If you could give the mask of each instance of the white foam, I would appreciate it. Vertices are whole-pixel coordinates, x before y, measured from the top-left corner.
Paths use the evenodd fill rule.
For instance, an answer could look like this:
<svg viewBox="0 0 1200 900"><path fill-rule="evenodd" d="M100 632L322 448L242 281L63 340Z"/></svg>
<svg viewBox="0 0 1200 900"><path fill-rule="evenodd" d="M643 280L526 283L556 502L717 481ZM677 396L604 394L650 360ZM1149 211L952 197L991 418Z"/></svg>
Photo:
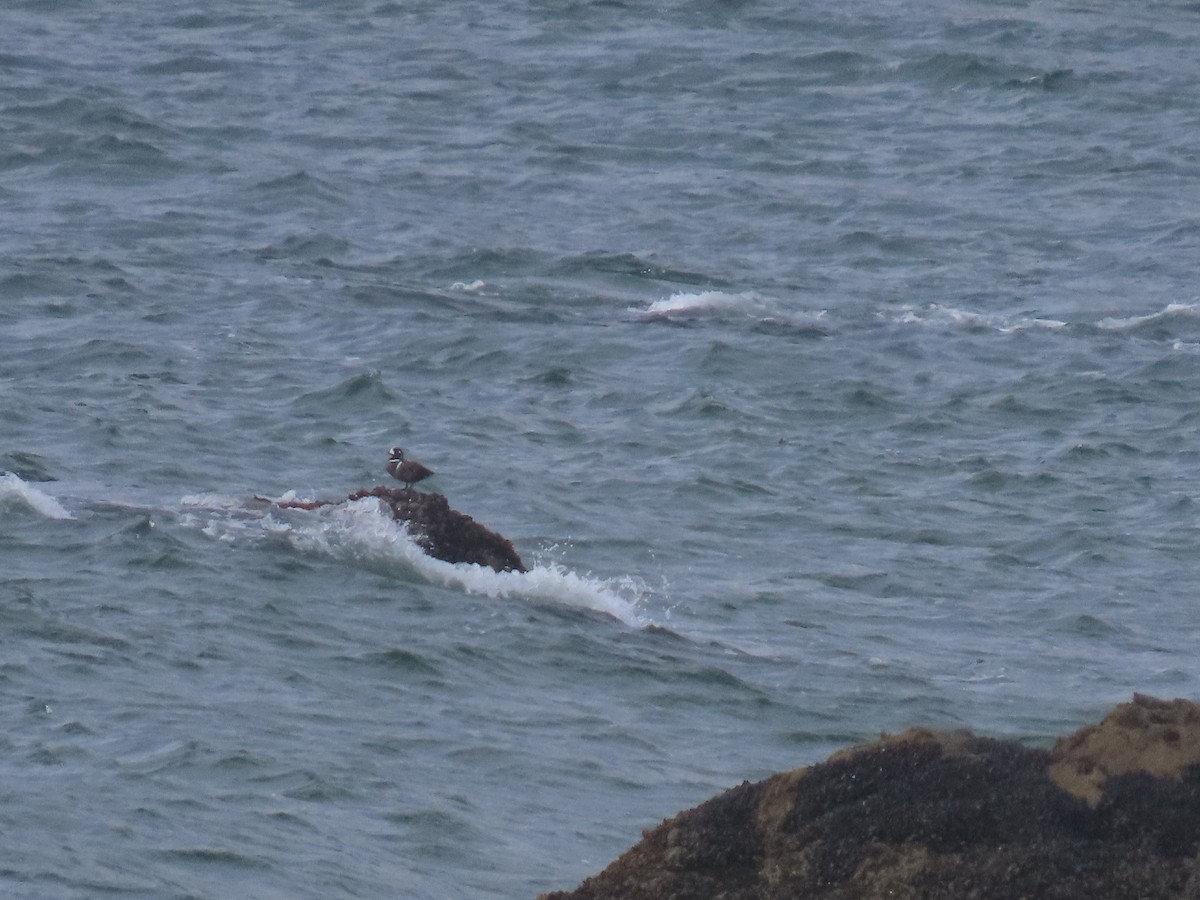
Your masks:
<svg viewBox="0 0 1200 900"><path fill-rule="evenodd" d="M481 280L476 280L469 283L463 282L455 282L450 286L450 290L468 292L475 292L483 289L487 284Z"/></svg>
<svg viewBox="0 0 1200 900"><path fill-rule="evenodd" d="M500 599L517 598L556 603L603 612L635 628L651 623L637 609L649 591L638 580L627 578L611 580L577 574L556 563L538 564L527 572L497 572L487 567L469 564L453 564L429 557L375 497L329 505L313 510L272 508L253 510L230 504L227 498L207 496L184 498L193 511L184 521L213 539L225 542L282 539L297 550L355 562L402 566L429 582L471 594ZM295 492L288 492L280 501L296 501Z"/></svg>
<svg viewBox="0 0 1200 900"><path fill-rule="evenodd" d="M31 510L49 519L60 520L67 520L75 518L56 499L27 483L13 473L0 474L0 503L13 498Z"/></svg>

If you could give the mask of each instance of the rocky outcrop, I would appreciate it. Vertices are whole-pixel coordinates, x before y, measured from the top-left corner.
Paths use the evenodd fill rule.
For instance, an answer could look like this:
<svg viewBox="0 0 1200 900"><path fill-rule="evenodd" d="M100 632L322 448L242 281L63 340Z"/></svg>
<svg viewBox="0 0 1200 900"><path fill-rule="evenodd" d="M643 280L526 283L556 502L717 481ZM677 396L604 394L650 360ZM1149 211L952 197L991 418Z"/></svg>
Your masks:
<svg viewBox="0 0 1200 900"><path fill-rule="evenodd" d="M356 500L369 496L377 497L391 508L394 518L406 523L415 541L431 556L450 563L470 563L490 567L498 572L523 572L527 570L511 542L477 522L469 516L450 508L446 497L442 494L382 486L352 493L348 499Z"/></svg>
<svg viewBox="0 0 1200 900"><path fill-rule="evenodd" d="M1169 702L1135 694L1132 702L1119 705L1102 722L1059 740L1051 750L1030 748L1016 742L977 737L966 731L938 732L916 729L836 753L827 762L736 787L645 832L641 842L574 891L545 894L541 900L781 900L788 898L947 900L1200 898L1200 706L1182 699Z"/></svg>

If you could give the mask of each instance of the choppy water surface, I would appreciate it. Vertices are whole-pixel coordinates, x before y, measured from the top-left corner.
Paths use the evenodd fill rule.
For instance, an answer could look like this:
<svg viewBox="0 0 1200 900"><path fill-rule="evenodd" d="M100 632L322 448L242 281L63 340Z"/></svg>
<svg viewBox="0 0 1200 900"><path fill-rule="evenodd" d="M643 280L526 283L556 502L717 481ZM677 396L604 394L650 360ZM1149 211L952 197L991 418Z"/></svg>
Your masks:
<svg viewBox="0 0 1200 900"><path fill-rule="evenodd" d="M578 882L636 840L641 829L729 785L821 759L838 746L918 722L1043 741L1082 725L1133 691L1194 696L1200 369L1200 158L1196 4L669 3L647 12L621 3L9 4L0 68L0 540L3 892L20 897L525 897ZM369 501L313 511L273 509L253 497L334 497L380 482L393 443L439 472L427 485L515 542L532 571L505 575L430 560Z"/></svg>

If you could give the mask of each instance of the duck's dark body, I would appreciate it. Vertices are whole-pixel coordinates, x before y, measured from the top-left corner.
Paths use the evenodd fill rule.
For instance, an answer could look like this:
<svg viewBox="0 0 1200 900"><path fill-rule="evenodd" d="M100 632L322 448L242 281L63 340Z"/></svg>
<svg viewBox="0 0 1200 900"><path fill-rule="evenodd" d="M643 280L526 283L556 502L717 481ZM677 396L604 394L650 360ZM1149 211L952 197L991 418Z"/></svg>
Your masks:
<svg viewBox="0 0 1200 900"><path fill-rule="evenodd" d="M405 459L403 448L395 447L390 450L390 457L386 467L389 474L404 484L406 489L411 490L414 484L431 476L435 473L419 462Z"/></svg>

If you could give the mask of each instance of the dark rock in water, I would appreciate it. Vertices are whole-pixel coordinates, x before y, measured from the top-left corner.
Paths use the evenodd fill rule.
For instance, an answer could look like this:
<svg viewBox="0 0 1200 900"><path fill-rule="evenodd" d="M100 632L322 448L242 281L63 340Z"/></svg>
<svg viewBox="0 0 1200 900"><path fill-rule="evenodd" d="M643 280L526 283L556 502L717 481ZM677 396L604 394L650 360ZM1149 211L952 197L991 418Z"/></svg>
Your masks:
<svg viewBox="0 0 1200 900"><path fill-rule="evenodd" d="M451 563L470 563L490 567L498 572L510 571L527 572L526 568L510 541L481 525L469 516L450 508L444 495L405 489L381 487L351 493L349 500L356 500L369 496L377 497L387 503L396 519L406 522L414 539L430 556Z"/></svg>
<svg viewBox="0 0 1200 900"><path fill-rule="evenodd" d="M824 763L775 776L755 784L745 783L644 833L644 840L574 891L545 894L541 900L782 900L788 898L955 900L1200 898L1200 706L1184 700L1169 702L1135 694L1132 702L1119 705L1101 723L1059 740L1052 750L1028 748L1016 742L979 738L966 731L938 732L915 729L837 753Z"/></svg>

